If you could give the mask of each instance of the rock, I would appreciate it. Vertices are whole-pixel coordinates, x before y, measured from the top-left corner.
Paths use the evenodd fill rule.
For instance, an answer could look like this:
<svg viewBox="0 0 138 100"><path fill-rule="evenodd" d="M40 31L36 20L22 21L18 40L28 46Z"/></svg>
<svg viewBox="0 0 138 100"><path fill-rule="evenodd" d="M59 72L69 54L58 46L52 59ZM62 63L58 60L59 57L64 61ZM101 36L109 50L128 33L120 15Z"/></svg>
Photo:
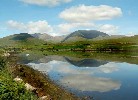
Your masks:
<svg viewBox="0 0 138 100"><path fill-rule="evenodd" d="M8 53L4 53L3 56L8 57L11 55Z"/></svg>
<svg viewBox="0 0 138 100"><path fill-rule="evenodd" d="M36 89L36 88L27 83L25 84L26 90L32 91L35 91ZM14 82L15 81L20 83L24 81L23 80L17 76L18 77L14 78Z"/></svg>
<svg viewBox="0 0 138 100"><path fill-rule="evenodd" d="M50 96L43 96L42 98L41 96L39 100L51 100Z"/></svg>
<svg viewBox="0 0 138 100"><path fill-rule="evenodd" d="M18 77L14 78L14 81L19 82L21 82L19 83L23 82L23 80L17 76Z"/></svg>
<svg viewBox="0 0 138 100"><path fill-rule="evenodd" d="M25 85L26 89L32 91L36 90L36 88L27 83Z"/></svg>
<svg viewBox="0 0 138 100"><path fill-rule="evenodd" d="M26 54L26 56L29 56L29 54Z"/></svg>

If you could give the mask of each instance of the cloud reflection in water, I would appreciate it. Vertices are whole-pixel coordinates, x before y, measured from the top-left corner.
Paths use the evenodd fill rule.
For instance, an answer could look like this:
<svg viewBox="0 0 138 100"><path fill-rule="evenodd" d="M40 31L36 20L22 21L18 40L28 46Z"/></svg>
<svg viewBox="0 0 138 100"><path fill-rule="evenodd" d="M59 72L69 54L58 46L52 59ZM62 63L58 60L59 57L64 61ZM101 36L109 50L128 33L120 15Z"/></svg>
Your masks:
<svg viewBox="0 0 138 100"><path fill-rule="evenodd" d="M121 84L120 82L116 80L112 80L111 78L97 77L94 75L97 73L104 73L106 74L114 72L119 70L115 63L111 62L104 65L99 66L101 67L91 68L93 67L82 68L74 66L66 62L57 61L53 60L55 61L51 61L48 63L38 63L40 64L31 63L27 64L34 67L33 68L38 70L41 71L49 73L51 72L55 72L60 74L64 77L61 77L59 81L62 85L67 86L74 89L84 91L90 91L107 92L112 90L116 90L120 89Z"/></svg>
<svg viewBox="0 0 138 100"><path fill-rule="evenodd" d="M78 90L85 91L92 91L105 92L113 90L116 90L120 89L121 83L118 81L113 80L109 78L96 77L92 76L84 75L69 75L71 76L66 76L61 79L60 82L65 86L69 86L70 88L74 88Z"/></svg>

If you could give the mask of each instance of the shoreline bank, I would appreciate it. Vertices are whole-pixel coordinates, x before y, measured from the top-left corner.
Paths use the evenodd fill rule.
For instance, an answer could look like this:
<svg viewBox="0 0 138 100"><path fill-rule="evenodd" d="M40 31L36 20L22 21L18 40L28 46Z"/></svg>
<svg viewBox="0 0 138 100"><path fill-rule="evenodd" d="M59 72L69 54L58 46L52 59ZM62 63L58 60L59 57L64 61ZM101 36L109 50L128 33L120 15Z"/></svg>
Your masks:
<svg viewBox="0 0 138 100"><path fill-rule="evenodd" d="M17 61L20 59L16 56L12 55L8 58L9 65L10 65L9 69L15 79L17 76L22 79L24 83L28 83L29 84L35 88L36 88L33 92L39 97L44 97L44 96L48 98L45 100L81 100L78 98L73 94L62 88L52 81L50 80L48 76L41 73L40 72L33 69L26 65L17 64Z"/></svg>

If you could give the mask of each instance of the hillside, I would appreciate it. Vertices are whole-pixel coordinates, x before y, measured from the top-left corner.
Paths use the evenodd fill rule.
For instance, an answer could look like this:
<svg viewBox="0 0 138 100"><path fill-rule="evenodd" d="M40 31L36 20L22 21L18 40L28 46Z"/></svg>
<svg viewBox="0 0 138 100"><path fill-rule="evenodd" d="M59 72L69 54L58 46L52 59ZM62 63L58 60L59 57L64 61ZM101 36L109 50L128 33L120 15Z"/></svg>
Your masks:
<svg viewBox="0 0 138 100"><path fill-rule="evenodd" d="M0 39L0 46L11 46L15 47L24 46L39 45L46 42L43 42L45 41L35 38L29 34L27 33L19 33L21 34L16 34L5 37Z"/></svg>
<svg viewBox="0 0 138 100"><path fill-rule="evenodd" d="M74 41L78 40L76 41L81 40L93 39L99 37L105 37L110 35L107 34L99 31L93 30L79 30L77 31L76 31L68 35L62 42L73 41Z"/></svg>
<svg viewBox="0 0 138 100"><path fill-rule="evenodd" d="M31 34L31 36L32 36L39 39L43 40L47 42L58 43L62 41L66 36L67 35L59 36L52 36L45 33L44 34L38 33L34 33L36 34Z"/></svg>
<svg viewBox="0 0 138 100"><path fill-rule="evenodd" d="M134 35L136 36L126 37L121 37L123 38L119 37L121 38L114 38L108 39L98 40L94 42L105 43L116 43L120 44L118 43L123 44L133 44L137 45L138 43L138 35Z"/></svg>

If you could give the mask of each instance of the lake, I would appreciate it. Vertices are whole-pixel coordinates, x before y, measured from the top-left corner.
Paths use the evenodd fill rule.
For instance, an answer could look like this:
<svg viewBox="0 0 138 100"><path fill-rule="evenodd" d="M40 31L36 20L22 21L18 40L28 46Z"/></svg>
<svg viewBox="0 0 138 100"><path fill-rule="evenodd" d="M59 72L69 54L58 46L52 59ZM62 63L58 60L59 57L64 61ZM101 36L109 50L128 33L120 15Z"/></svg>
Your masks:
<svg viewBox="0 0 138 100"><path fill-rule="evenodd" d="M47 75L54 81L59 85L75 94L76 95L80 97L90 97L89 100L92 96L95 100L138 100L138 94L137 96L138 90L138 63L129 63L129 61L116 61L105 59L107 60L100 60L96 58L84 58L63 56L53 55L49 55L51 56L46 56L37 60L27 62L26 64L35 69ZM136 59L138 58L132 58L137 62Z"/></svg>

